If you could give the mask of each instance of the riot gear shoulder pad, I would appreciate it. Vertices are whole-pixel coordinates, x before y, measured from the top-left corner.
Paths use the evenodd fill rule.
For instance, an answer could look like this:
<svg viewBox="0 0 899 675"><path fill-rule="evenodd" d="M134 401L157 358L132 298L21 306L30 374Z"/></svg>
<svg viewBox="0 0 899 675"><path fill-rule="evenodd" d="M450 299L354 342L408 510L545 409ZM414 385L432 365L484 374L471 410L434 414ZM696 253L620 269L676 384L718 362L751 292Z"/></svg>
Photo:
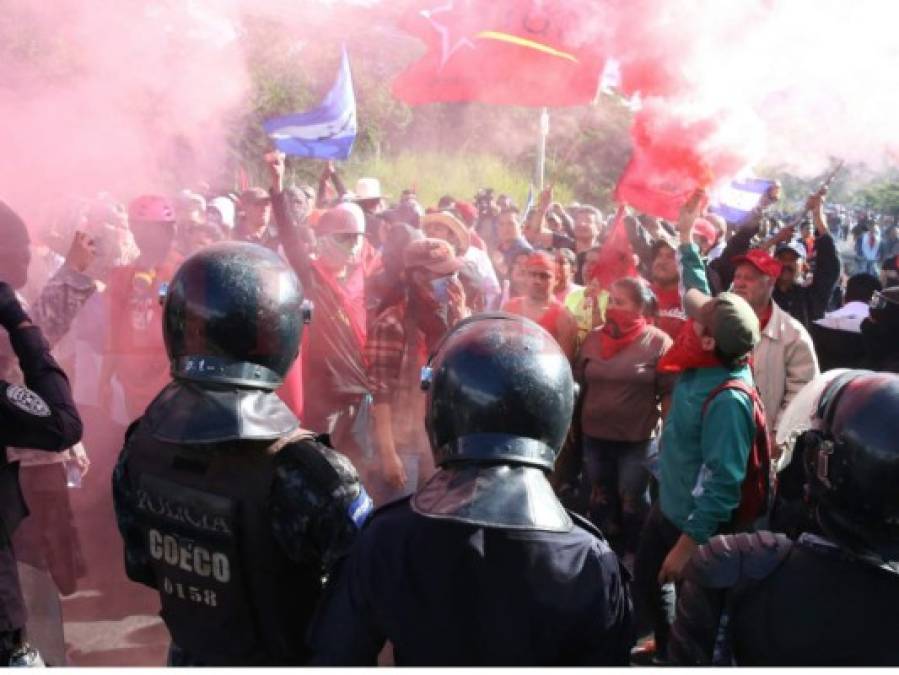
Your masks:
<svg viewBox="0 0 899 675"><path fill-rule="evenodd" d="M302 471L304 477L327 494L338 488L340 484L348 480L358 481L358 474L349 459L332 448L322 443L317 438L310 437L288 443L279 450L276 460L277 464L289 463L296 468Z"/></svg>
<svg viewBox="0 0 899 675"><path fill-rule="evenodd" d="M151 435L159 441L182 444L205 444L241 440L262 440L273 441L297 431L298 421L295 415L274 392L259 389L176 379L165 387L147 409L143 419Z"/></svg>
<svg viewBox="0 0 899 675"><path fill-rule="evenodd" d="M715 536L700 548L687 564L684 573L684 577L702 586L713 588L730 588L742 581L756 581L766 578L780 565L792 548L793 542L783 534L764 531Z"/></svg>

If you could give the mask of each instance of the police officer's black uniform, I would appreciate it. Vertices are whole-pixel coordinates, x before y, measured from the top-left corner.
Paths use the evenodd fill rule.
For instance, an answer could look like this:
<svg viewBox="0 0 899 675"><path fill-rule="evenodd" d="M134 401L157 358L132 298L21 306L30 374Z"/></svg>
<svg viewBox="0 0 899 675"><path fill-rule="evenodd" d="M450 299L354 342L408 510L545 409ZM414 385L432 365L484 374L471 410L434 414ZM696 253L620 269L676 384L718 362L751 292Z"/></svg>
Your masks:
<svg viewBox="0 0 899 675"><path fill-rule="evenodd" d="M793 460L805 462L809 492L822 533L804 533L794 542L783 535L764 532L716 537L701 548L686 567L668 653L675 665L744 665L813 666L860 665L883 666L899 664L895 614L899 593L899 375L850 370L826 385L815 412L818 429L805 432L798 440Z"/></svg>
<svg viewBox="0 0 899 675"><path fill-rule="evenodd" d="M17 462L7 463L5 447L26 447L60 452L78 442L82 434L82 424L74 403L66 376L51 354L49 346L39 328L33 325L16 298L14 290L6 283L0 281L0 324L8 331L10 343L18 359L20 368L24 376L25 386L0 380L0 444L4 451L0 464L0 664L7 665L13 652L24 648L21 633L26 621L25 609L17 574L15 555L11 545L11 535L28 512L19 487Z"/></svg>
<svg viewBox="0 0 899 675"><path fill-rule="evenodd" d="M518 316L488 315L461 322L443 341L429 367L427 427L439 472L414 496L386 505L376 512L338 573L309 632L314 664L373 665L386 640L393 644L396 665L626 665L633 640L630 598L626 574L601 534L585 521L565 511L546 480L571 419L575 391L570 366L555 341L537 325Z"/></svg>
<svg viewBox="0 0 899 675"><path fill-rule="evenodd" d="M350 461L298 427L298 420L274 393L298 353L304 311L301 286L292 271L274 253L252 243L227 243L208 247L185 261L174 278L165 302L164 331L174 379L130 428L113 479L114 498L129 578L159 590L163 617L173 637L169 665L298 665L308 658L302 637L330 566L345 553L372 507Z"/></svg>

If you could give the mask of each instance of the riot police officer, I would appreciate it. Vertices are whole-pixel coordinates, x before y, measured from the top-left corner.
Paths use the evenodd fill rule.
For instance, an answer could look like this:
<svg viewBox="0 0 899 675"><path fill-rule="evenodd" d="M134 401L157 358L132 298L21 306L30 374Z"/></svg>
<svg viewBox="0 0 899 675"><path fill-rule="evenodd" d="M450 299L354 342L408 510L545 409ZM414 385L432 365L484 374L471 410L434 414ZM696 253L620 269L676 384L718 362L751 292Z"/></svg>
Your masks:
<svg viewBox="0 0 899 675"><path fill-rule="evenodd" d="M28 512L20 491L18 476L18 462L8 462L5 451L6 447L26 447L60 452L78 442L82 434L82 424L74 403L67 377L50 353L50 348L40 329L33 324L16 296L15 289L26 285L29 258L29 238L24 222L4 202L0 202L0 274L10 282L0 281L0 324L6 331L24 378L25 386L0 379L0 447L3 451L0 461L0 665L31 665L41 663L38 654L26 643L23 631L26 622L25 609L18 578L11 536Z"/></svg>
<svg viewBox="0 0 899 675"><path fill-rule="evenodd" d="M173 378L129 430L112 479L118 525L125 544L125 561L128 577L159 590L163 617L172 637L169 665L302 665L307 657L302 637L329 568L345 553L372 507L351 462L299 427L298 420L274 393L298 354L305 311L301 284L278 255L254 243L223 243L207 247L186 260L175 275L164 302L163 330Z"/></svg>
<svg viewBox="0 0 899 675"><path fill-rule="evenodd" d="M899 664L895 614L899 594L899 375L855 370L831 378L816 401L811 428L799 435L792 460L805 463L808 497L814 505L820 533L804 533L794 542L781 534L763 532L716 537L700 549L687 566L668 652L677 665L719 664L795 666L854 665L886 666Z"/></svg>
<svg viewBox="0 0 899 675"><path fill-rule="evenodd" d="M336 576L309 631L314 664L373 665L386 640L392 642L396 665L626 665L633 640L628 577L602 535L585 520L564 510L546 480L572 420L575 388L568 360L549 334L530 320L506 314L491 314L465 319L443 339L422 375L427 391L426 426L438 472L415 494L378 508Z"/></svg>

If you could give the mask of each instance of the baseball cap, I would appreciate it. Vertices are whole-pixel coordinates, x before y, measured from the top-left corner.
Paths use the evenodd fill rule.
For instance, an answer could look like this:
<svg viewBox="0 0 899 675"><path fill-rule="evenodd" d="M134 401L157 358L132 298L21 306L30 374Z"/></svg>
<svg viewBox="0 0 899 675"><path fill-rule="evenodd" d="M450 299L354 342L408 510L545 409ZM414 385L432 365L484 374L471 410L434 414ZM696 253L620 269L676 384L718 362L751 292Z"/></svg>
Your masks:
<svg viewBox="0 0 899 675"><path fill-rule="evenodd" d="M776 260L767 252L757 248L749 250L745 255L733 257L732 262L735 267L743 263L748 263L752 265L763 274L775 278L779 277L782 269L781 263Z"/></svg>
<svg viewBox="0 0 899 675"><path fill-rule="evenodd" d="M776 248L774 254L775 258L782 253L789 252L795 254L798 258L803 259L807 256L806 248L803 243L796 241L792 241L790 242L784 242L779 244Z"/></svg>
<svg viewBox="0 0 899 675"><path fill-rule="evenodd" d="M435 273L448 275L458 271L464 265L463 261L456 257L450 244L442 239L424 238L409 243L405 249L403 255L405 269L423 268Z"/></svg>
<svg viewBox="0 0 899 675"><path fill-rule="evenodd" d="M728 291L711 298L697 289L689 289L684 297L684 308L687 315L709 329L720 351L730 356L740 357L750 352L760 341L760 326L757 315L748 303L741 297Z"/></svg>

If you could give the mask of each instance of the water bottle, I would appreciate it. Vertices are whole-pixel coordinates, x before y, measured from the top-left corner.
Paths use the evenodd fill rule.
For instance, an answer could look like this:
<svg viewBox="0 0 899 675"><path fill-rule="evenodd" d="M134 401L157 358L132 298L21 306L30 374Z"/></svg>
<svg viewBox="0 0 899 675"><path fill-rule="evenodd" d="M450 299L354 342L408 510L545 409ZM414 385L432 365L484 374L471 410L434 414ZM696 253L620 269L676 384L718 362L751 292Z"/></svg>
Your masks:
<svg viewBox="0 0 899 675"><path fill-rule="evenodd" d="M76 462L72 460L64 461L64 465L66 474L66 483L68 488L80 488L82 485L82 473L80 468Z"/></svg>

